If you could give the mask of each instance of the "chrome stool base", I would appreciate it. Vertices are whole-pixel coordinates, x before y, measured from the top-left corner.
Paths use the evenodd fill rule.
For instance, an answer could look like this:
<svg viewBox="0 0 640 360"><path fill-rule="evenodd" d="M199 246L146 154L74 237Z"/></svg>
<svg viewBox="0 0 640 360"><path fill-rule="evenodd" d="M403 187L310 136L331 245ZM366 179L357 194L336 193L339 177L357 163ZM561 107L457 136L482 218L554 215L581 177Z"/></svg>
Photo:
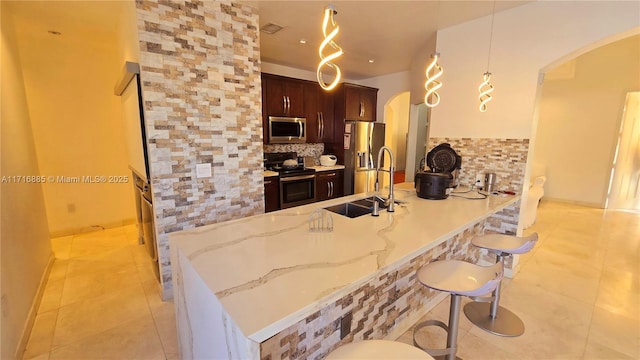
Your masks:
<svg viewBox="0 0 640 360"><path fill-rule="evenodd" d="M495 319L491 317L491 303L475 302L470 302L464 306L464 312L466 316L473 324L486 331L493 334L506 337L516 337L522 335L525 329L524 324L519 317L509 310L501 306L498 306Z"/></svg>
<svg viewBox="0 0 640 360"><path fill-rule="evenodd" d="M460 305L461 299L459 295L451 294L450 307L449 325L446 324L438 320L427 320L420 323L415 326L413 332L413 342L415 346L423 350L436 359L449 360L463 360L456 355L457 349L457 343L458 327L460 312ZM416 335L419 331L421 329L428 326L437 326L445 330L447 334L447 348L443 349L434 349L421 346L416 340Z"/></svg>

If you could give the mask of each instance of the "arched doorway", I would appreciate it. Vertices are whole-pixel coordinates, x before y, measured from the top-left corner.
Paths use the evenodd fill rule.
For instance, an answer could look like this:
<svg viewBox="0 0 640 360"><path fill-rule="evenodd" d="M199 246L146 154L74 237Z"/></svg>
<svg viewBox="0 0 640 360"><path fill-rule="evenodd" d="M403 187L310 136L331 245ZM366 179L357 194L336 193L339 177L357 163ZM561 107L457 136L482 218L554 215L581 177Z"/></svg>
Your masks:
<svg viewBox="0 0 640 360"><path fill-rule="evenodd" d="M409 122L410 102L410 93L407 91L398 94L390 98L384 106L384 123L386 124L385 137L385 144L391 148L395 156L395 170L394 183L400 183L405 181L405 174L407 166L407 149Z"/></svg>

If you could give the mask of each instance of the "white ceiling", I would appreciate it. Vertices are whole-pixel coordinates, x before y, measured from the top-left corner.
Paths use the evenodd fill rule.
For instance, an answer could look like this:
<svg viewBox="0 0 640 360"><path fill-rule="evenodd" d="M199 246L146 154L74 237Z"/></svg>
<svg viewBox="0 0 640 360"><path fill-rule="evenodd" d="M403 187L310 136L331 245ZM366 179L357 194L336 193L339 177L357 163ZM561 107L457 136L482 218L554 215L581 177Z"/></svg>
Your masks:
<svg viewBox="0 0 640 360"><path fill-rule="evenodd" d="M424 0L404 1L345 1L335 0L331 2L338 12L335 19L340 28L340 33L335 41L346 52L337 62L346 77L354 80L409 70L413 57L429 43L430 38L434 37L437 29L441 29L492 14L494 5L497 13L532 1L503 1L483 0L461 1L457 0L431 1ZM260 32L261 57L262 61L298 68L315 72L319 60L318 47L322 40L322 32L321 27L324 8L330 3L327 1L259 1L239 1L259 9L260 27L272 22L285 28L273 35ZM489 38L490 28L486 34L482 34L483 41ZM307 45L300 44L300 39L306 39ZM373 59L375 63L368 63L369 59Z"/></svg>
<svg viewBox="0 0 640 360"><path fill-rule="evenodd" d="M412 59L422 47L433 41L436 30L492 14L494 3L497 12L525 4L532 1L477 0L461 1L457 0L371 1L347 1L335 0L331 2L337 9L336 21L341 29L336 41L346 53L337 61L346 78L357 80L408 70ZM298 68L315 72L319 58L317 49L322 39L321 26L324 8L328 5L329 1L238 1L257 8L260 19L260 27L268 23L275 23L285 28L273 36L260 32L262 61ZM123 10L124 1L102 0L64 1L12 1L2 0L3 5L9 5L17 23L22 29L50 36L46 31L53 30L61 32L63 37L72 37L77 41L87 40L94 41L117 36L119 19ZM490 29L482 36L483 40L488 38ZM308 40L306 45L299 44L300 39ZM368 59L373 59L375 63L369 63Z"/></svg>

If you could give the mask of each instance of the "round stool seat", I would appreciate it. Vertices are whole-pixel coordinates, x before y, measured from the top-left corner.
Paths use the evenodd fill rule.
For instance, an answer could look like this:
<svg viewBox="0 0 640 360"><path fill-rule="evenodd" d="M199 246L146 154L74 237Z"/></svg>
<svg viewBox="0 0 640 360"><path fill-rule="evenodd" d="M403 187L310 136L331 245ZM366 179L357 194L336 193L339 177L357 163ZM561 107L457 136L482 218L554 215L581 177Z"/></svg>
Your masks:
<svg viewBox="0 0 640 360"><path fill-rule="evenodd" d="M503 276L503 263L496 263L491 266L482 266L463 261L455 260L445 260L443 261L435 261L428 264L419 269L417 273L418 280L424 285L437 290L465 296L479 296L493 291L500 282Z"/></svg>
<svg viewBox="0 0 640 360"><path fill-rule="evenodd" d="M535 245L538 239L538 233L534 233L526 237L519 237L511 235L499 234L490 234L474 237L471 242L475 246L496 252L511 254L521 254L529 252Z"/></svg>
<svg viewBox="0 0 640 360"><path fill-rule="evenodd" d="M386 340L365 340L351 343L341 346L330 353L325 359L327 360L350 359L399 359L434 360L434 358L420 349L404 343Z"/></svg>

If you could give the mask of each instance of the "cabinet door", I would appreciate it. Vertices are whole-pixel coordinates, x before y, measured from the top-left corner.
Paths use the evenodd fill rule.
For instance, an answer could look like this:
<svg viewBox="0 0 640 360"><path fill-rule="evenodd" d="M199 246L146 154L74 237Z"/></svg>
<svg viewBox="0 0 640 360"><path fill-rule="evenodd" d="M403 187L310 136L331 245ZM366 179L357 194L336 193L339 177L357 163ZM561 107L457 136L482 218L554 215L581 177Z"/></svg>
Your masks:
<svg viewBox="0 0 640 360"><path fill-rule="evenodd" d="M306 137L306 143L314 143L321 142L321 126L322 124L320 114L320 92L319 94L320 86L314 83L306 83L304 86L304 110L306 121L307 130Z"/></svg>
<svg viewBox="0 0 640 360"><path fill-rule="evenodd" d="M358 88L351 87L345 85L344 93L345 99L344 98L345 106L345 119L352 120L360 120L362 111L362 105L360 99L360 93Z"/></svg>
<svg viewBox="0 0 640 360"><path fill-rule="evenodd" d="M269 212L279 210L279 181L277 177L268 177L264 179L265 206L265 212Z"/></svg>
<svg viewBox="0 0 640 360"><path fill-rule="evenodd" d="M334 103L333 94L325 91L321 89L318 84L319 94L319 100L320 104L319 108L320 116L320 133L321 135L318 141L325 143L334 141Z"/></svg>
<svg viewBox="0 0 640 360"><path fill-rule="evenodd" d="M343 170L338 170L334 171L324 171L316 174L316 200L321 201L334 198L343 196Z"/></svg>
<svg viewBox="0 0 640 360"><path fill-rule="evenodd" d="M273 116L304 117L303 106L304 98L302 82L274 76L263 76L263 82L267 82L264 88L266 92L266 107L267 113L262 116Z"/></svg>
<svg viewBox="0 0 640 360"><path fill-rule="evenodd" d="M341 197L344 196L344 170L339 170L337 171L336 172L336 176L334 180L333 187L333 193L332 191L333 198Z"/></svg>
<svg viewBox="0 0 640 360"><path fill-rule="evenodd" d="M330 178L329 179L324 172L316 174L316 201L323 201L329 199L330 191L330 184L329 186Z"/></svg>
<svg viewBox="0 0 640 360"><path fill-rule="evenodd" d="M377 92L375 89L366 89L362 88L364 89L360 89L360 93L361 115L360 120L369 121L376 121Z"/></svg>

